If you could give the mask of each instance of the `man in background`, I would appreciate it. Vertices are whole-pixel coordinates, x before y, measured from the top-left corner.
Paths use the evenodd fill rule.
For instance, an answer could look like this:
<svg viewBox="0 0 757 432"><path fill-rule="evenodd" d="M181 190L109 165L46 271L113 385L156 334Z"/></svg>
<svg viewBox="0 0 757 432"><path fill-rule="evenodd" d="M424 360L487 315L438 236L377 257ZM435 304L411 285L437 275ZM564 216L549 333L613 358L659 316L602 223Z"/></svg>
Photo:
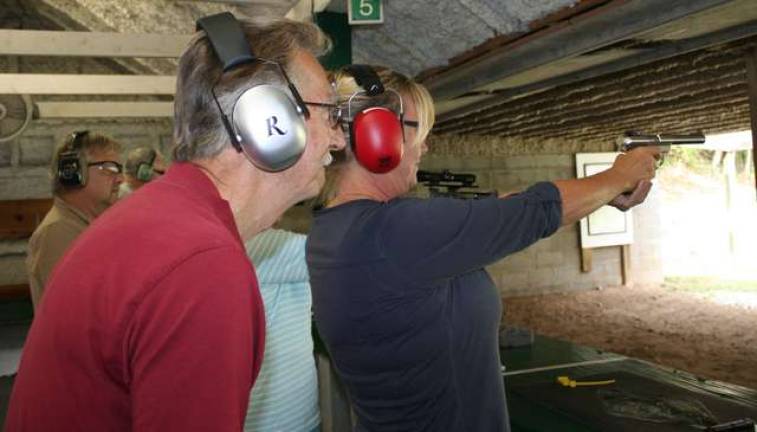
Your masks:
<svg viewBox="0 0 757 432"><path fill-rule="evenodd" d="M124 168L124 182L120 185L119 197L122 198L143 186L145 184L164 174L166 169L166 164L161 154L154 149L149 147L138 147L128 152Z"/></svg>
<svg viewBox="0 0 757 432"><path fill-rule="evenodd" d="M31 236L29 243L26 264L33 304L36 310L41 300L45 285L54 267L75 239L85 230L92 220L103 212L117 200L119 185L123 182L122 167L119 161L120 147L119 143L105 136L84 131L72 133L56 150L51 165L51 173L53 189L53 206Z"/></svg>

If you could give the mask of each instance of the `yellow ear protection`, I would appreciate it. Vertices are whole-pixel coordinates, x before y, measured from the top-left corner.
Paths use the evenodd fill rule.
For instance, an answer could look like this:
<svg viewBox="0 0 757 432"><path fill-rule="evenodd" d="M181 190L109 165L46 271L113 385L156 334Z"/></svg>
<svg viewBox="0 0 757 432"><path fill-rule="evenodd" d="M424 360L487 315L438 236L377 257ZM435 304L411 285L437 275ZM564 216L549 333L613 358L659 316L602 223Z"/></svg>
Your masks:
<svg viewBox="0 0 757 432"><path fill-rule="evenodd" d="M155 161L157 154L156 150L150 149L148 159L139 162L136 171L136 179L143 182L147 182L151 180L154 174L153 165Z"/></svg>
<svg viewBox="0 0 757 432"><path fill-rule="evenodd" d="M213 86L212 93L221 115L221 119L235 149L239 152L243 152L254 165L264 170L274 172L283 170L295 164L304 151L307 139L305 121L309 116L309 111L297 90L290 80L282 66L278 63L256 57L252 51L240 24L231 13L226 12L198 19L196 29L205 31L213 49L222 64L223 72ZM254 62L274 65L287 83L292 97L276 86L264 84L254 86L246 90L234 103L230 117L222 110L215 93L215 89L223 74L237 67Z"/></svg>
<svg viewBox="0 0 757 432"><path fill-rule="evenodd" d="M349 73L365 91L353 94L348 101L348 115L350 135L350 144L357 161L366 169L374 173L386 173L394 169L400 162L403 154L404 132L402 126L403 109L401 96L394 90L390 89L385 90L379 76L369 65L351 65L344 68L345 72ZM352 107L353 99L358 96L364 96L373 97L384 93L386 91L394 93L399 100L400 112L398 114L383 106L372 106L363 109L353 114Z"/></svg>
<svg viewBox="0 0 757 432"><path fill-rule="evenodd" d="M88 130L74 132L71 136L67 144L67 149L59 155L57 167L57 181L64 187L68 188L85 187L87 179L87 164L85 156L85 152L81 151L81 146L82 140L89 134Z"/></svg>

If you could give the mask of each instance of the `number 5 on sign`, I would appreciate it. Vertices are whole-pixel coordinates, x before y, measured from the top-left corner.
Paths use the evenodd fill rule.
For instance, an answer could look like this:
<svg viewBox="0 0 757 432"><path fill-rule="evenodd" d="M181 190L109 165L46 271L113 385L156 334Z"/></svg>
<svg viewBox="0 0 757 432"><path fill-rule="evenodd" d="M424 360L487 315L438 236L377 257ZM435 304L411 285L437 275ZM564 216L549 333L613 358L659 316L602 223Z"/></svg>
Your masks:
<svg viewBox="0 0 757 432"><path fill-rule="evenodd" d="M349 24L370 24L383 23L383 13L382 0L349 0L348 4L349 14Z"/></svg>

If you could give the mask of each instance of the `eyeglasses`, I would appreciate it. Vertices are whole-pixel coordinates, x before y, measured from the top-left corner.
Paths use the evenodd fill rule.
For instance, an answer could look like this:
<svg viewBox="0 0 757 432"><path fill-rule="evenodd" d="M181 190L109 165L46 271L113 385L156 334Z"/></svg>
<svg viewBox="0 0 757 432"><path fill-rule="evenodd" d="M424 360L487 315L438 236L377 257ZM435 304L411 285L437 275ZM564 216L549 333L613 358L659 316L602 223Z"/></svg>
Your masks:
<svg viewBox="0 0 757 432"><path fill-rule="evenodd" d="M87 166L95 166L98 170L102 171L106 174L114 176L122 173L123 169L122 165L120 163L113 161L101 161L97 162L92 162L87 164Z"/></svg>
<svg viewBox="0 0 757 432"><path fill-rule="evenodd" d="M340 105L335 104L315 102L311 102L303 101L304 105L325 108L329 109L329 124L331 128L336 129L340 124L342 120L342 113L343 111Z"/></svg>

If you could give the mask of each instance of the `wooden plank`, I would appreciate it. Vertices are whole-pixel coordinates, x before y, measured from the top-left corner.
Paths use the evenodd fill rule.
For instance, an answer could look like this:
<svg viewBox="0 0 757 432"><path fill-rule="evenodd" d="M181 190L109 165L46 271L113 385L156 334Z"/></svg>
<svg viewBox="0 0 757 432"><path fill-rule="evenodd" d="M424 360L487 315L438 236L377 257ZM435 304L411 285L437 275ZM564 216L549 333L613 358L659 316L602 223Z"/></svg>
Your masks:
<svg viewBox="0 0 757 432"><path fill-rule="evenodd" d="M0 74L0 94L26 94L33 95L44 94L51 95L56 94L79 95L128 94L159 95L174 95L176 83L176 76L101 75L57 74Z"/></svg>
<svg viewBox="0 0 757 432"><path fill-rule="evenodd" d="M172 58L179 57L187 46L192 36L188 34L138 34L116 33L30 30L10 30L2 29L0 33L0 55L11 55L91 57L129 57Z"/></svg>
<svg viewBox="0 0 757 432"><path fill-rule="evenodd" d="M30 297L30 290L28 284L20 284L16 285L8 285L0 286L0 301L23 299Z"/></svg>
<svg viewBox="0 0 757 432"><path fill-rule="evenodd" d="M50 209L52 205L52 199L46 199L10 200L0 201L0 240L7 240L28 238Z"/></svg>
<svg viewBox="0 0 757 432"><path fill-rule="evenodd" d="M172 118L174 114L172 102L38 102L36 105L39 118L116 118L121 117L136 118L167 117Z"/></svg>
<svg viewBox="0 0 757 432"><path fill-rule="evenodd" d="M752 135L752 143L753 149L752 154L754 163L756 168L754 172L755 178L755 189L757 193L757 46L746 52L745 56L750 106L751 127Z"/></svg>

